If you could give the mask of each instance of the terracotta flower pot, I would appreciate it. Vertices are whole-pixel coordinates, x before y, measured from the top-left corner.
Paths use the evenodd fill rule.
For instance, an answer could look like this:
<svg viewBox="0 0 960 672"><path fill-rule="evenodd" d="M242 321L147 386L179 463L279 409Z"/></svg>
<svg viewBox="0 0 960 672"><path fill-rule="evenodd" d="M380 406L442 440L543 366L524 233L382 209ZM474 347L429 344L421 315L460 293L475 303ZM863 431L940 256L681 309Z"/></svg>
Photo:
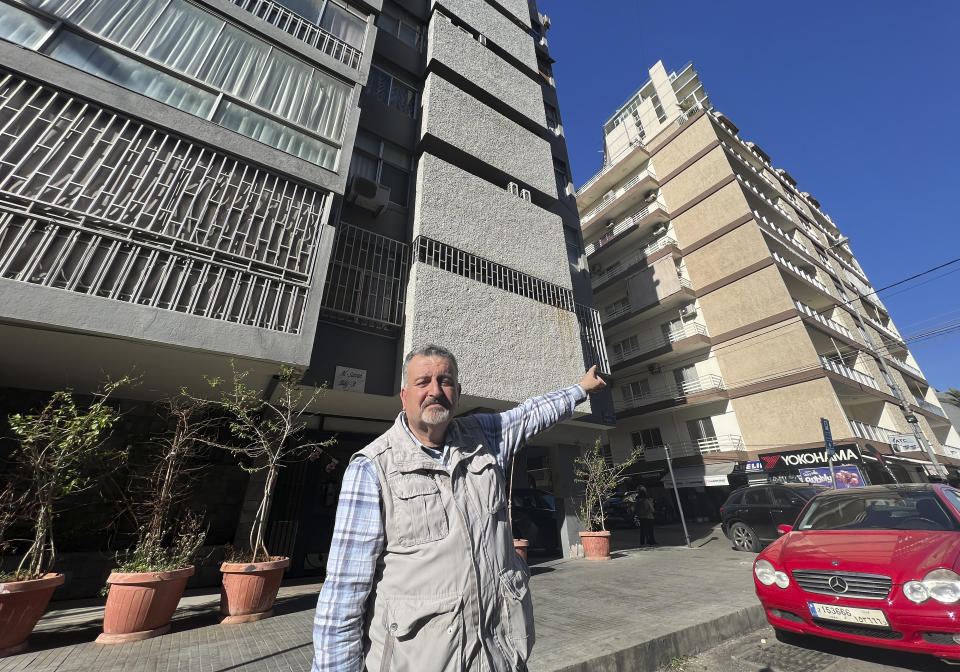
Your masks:
<svg viewBox="0 0 960 672"><path fill-rule="evenodd" d="M514 546L515 550L525 563L527 563L528 555L529 541L525 539L513 539Z"/></svg>
<svg viewBox="0 0 960 672"><path fill-rule="evenodd" d="M64 574L47 574L38 579L21 581L0 582L0 657L11 655L21 652L27 648L29 636L48 605L54 590L65 582Z"/></svg>
<svg viewBox="0 0 960 672"><path fill-rule="evenodd" d="M581 531L579 534L584 551L584 555L587 560L598 561L610 560L610 531L601 531L593 532Z"/></svg>
<svg viewBox="0 0 960 672"><path fill-rule="evenodd" d="M97 637L96 642L102 644L111 644L142 640L168 633L171 619L183 594L187 581L195 572L194 565L171 571L127 573L112 572L106 581L110 586L104 613L103 633Z"/></svg>
<svg viewBox="0 0 960 672"><path fill-rule="evenodd" d="M285 569L290 563L290 558L280 558L272 561L251 563L231 563L225 562L221 565L222 581L220 612L223 616L221 624L235 624L259 620L273 615L273 607Z"/></svg>

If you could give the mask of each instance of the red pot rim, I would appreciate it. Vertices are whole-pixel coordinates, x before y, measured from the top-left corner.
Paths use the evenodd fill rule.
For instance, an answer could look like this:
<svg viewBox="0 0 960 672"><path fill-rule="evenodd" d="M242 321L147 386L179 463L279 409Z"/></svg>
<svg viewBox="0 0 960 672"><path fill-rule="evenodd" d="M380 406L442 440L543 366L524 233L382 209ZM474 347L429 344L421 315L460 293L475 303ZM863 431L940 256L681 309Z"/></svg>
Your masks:
<svg viewBox="0 0 960 672"><path fill-rule="evenodd" d="M40 589L61 586L65 581L65 575L61 573L49 573L37 579L4 582L0 582L0 593L10 593L27 592Z"/></svg>
<svg viewBox="0 0 960 672"><path fill-rule="evenodd" d="M525 539L520 539L514 538L513 541L515 547L529 547L529 540Z"/></svg>
<svg viewBox="0 0 960 672"><path fill-rule="evenodd" d="M284 557L276 560L251 563L237 563L223 562L219 570L224 573L249 573L267 571L274 569L285 568L290 565L290 558Z"/></svg>
<svg viewBox="0 0 960 672"><path fill-rule="evenodd" d="M599 537L610 536L611 532L607 530L602 531L594 531L596 532L588 531L583 531L579 532L579 537Z"/></svg>
<svg viewBox="0 0 960 672"><path fill-rule="evenodd" d="M178 569L169 571L149 572L112 572L108 577L106 582L109 584L137 584L180 579L192 576L195 572L195 567L192 565Z"/></svg>

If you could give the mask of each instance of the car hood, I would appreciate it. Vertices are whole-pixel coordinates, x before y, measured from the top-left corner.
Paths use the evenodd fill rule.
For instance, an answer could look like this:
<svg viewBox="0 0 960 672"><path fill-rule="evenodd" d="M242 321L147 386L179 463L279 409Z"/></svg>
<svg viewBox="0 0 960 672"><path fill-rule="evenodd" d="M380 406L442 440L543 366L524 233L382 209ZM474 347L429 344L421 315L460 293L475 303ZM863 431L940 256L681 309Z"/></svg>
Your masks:
<svg viewBox="0 0 960 672"><path fill-rule="evenodd" d="M960 552L960 532L913 530L861 530L856 532L842 531L793 531L779 541L779 560L789 570L812 569L850 571L889 575L895 583L921 578L929 570L939 567L953 568Z"/></svg>

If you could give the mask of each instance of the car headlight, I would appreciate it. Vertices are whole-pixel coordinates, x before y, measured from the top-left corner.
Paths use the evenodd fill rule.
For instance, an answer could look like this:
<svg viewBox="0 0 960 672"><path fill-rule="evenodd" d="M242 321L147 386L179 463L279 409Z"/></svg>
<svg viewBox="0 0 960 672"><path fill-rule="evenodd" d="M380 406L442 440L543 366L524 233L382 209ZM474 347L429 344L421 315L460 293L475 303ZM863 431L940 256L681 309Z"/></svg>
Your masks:
<svg viewBox="0 0 960 672"><path fill-rule="evenodd" d="M952 604L960 602L960 575L950 569L937 569L928 573L922 581L907 581L903 586L904 595L911 601L919 604L931 598L945 604Z"/></svg>
<svg viewBox="0 0 960 672"><path fill-rule="evenodd" d="M754 568L754 572L757 579L761 584L769 586L774 584L783 589L788 587L790 582L788 575L782 571L776 570L772 564L767 560L761 559L756 561Z"/></svg>

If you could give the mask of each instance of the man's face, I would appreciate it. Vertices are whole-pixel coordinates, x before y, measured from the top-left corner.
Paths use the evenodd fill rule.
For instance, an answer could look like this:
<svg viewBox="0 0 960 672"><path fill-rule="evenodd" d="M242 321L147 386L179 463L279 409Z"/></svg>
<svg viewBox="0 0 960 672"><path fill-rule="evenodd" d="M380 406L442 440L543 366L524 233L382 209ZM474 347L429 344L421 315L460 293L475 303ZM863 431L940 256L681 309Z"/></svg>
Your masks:
<svg viewBox="0 0 960 672"><path fill-rule="evenodd" d="M407 368L407 379L400 395L409 424L418 427L422 425L435 426L446 426L459 402L460 390L456 375L447 359L435 356L417 356L410 361Z"/></svg>

